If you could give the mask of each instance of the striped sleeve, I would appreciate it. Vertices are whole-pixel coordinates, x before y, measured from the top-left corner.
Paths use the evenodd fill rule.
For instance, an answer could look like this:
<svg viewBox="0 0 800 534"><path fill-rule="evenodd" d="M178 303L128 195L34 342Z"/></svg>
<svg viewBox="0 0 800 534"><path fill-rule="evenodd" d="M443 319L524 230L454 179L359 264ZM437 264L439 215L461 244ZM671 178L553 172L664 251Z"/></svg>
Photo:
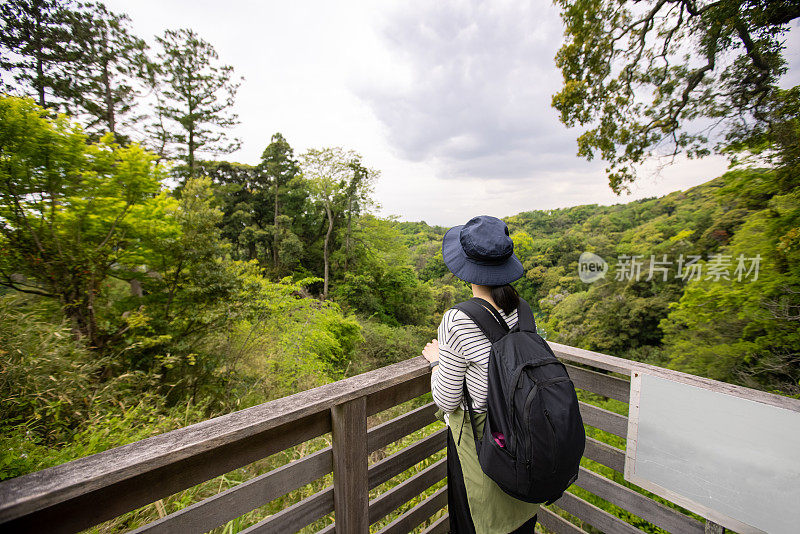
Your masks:
<svg viewBox="0 0 800 534"><path fill-rule="evenodd" d="M462 310L450 309L444 315L438 331L439 353L440 363L434 370L431 380L431 386L434 402L446 413L451 413L460 406L465 407L463 400L463 386L465 381L473 403L473 409L477 412L485 412L488 389L488 368L491 343L476 324ZM517 324L517 309L510 314L499 313L511 329Z"/></svg>
<svg viewBox="0 0 800 534"><path fill-rule="evenodd" d="M450 309L444 315L438 329L439 357L439 363L431 378L431 387L434 403L446 413L451 413L457 409L461 403L464 380L468 364L467 361L455 345L453 332L455 325L455 316L458 310Z"/></svg>

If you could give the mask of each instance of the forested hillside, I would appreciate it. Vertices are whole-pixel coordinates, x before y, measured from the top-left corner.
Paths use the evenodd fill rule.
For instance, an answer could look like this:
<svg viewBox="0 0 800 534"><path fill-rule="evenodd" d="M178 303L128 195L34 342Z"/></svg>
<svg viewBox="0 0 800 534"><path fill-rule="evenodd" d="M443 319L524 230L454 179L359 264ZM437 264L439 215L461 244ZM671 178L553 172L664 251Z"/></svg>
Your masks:
<svg viewBox="0 0 800 534"><path fill-rule="evenodd" d="M778 173L761 169L739 169L689 190L662 197L609 206L589 205L546 211L526 212L507 218L517 254L526 268L526 275L515 286L536 308L540 331L550 340L718 379L797 396L800 392L800 368L798 311L800 307L800 233L800 189L794 184L782 182ZM448 278L434 229L429 229L430 243L408 241L420 259L420 277L425 280ZM609 263L605 277L587 284L579 278L579 259L583 252L593 252Z"/></svg>
<svg viewBox="0 0 800 534"><path fill-rule="evenodd" d="M800 190L782 185L773 172L758 170L737 170L685 192L676 192L664 197L608 207L584 206L545 213L531 212L508 218L528 272L521 291L540 304L543 326L552 340L726 381L798 395L800 374L798 312L800 304L800 264L798 235ZM611 264L605 278L586 285L578 277L577 259L583 251L594 252Z"/></svg>

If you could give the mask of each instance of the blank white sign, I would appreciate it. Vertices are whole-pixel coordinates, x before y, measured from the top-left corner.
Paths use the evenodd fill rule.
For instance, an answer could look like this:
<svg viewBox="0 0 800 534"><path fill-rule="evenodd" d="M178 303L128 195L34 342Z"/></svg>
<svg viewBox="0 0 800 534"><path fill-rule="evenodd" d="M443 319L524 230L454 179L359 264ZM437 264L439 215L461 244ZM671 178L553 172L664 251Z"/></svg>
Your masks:
<svg viewBox="0 0 800 534"><path fill-rule="evenodd" d="M795 534L800 532L800 413L786 409L655 376L639 373L632 381L631 409L625 475L626 479L716 522L741 533L758 532Z"/></svg>

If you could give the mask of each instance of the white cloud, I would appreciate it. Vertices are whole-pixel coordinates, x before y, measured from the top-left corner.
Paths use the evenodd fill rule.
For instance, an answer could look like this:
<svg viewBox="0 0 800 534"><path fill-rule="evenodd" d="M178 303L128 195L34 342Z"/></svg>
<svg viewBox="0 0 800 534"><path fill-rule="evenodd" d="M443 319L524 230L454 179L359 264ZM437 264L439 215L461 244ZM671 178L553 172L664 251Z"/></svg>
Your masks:
<svg viewBox="0 0 800 534"><path fill-rule="evenodd" d="M372 107L376 115L386 126L390 142L404 159L432 162L441 178L477 178L488 179L529 177L533 171L575 166L574 137L561 126L549 104L551 95L558 87L560 76L553 66L553 58L560 42L561 28L555 8L544 2L450 2L403 4L384 14L380 26L384 41L393 58L393 64L402 66L403 83L387 84L379 80L363 80L357 91Z"/></svg>

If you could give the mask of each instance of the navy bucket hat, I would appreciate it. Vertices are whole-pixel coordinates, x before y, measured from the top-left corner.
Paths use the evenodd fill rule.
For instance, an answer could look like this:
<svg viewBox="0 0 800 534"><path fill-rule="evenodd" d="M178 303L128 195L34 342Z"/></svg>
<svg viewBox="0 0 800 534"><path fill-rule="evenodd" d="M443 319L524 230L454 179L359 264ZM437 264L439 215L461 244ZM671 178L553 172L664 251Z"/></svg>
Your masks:
<svg viewBox="0 0 800 534"><path fill-rule="evenodd" d="M510 237L507 225L499 218L488 216L479 216L473 218L465 224L453 227L444 235L442 249L444 261L449 270L459 279L480 285L497 286L508 284L522 277L525 271L521 263L513 253L513 242Z"/></svg>

